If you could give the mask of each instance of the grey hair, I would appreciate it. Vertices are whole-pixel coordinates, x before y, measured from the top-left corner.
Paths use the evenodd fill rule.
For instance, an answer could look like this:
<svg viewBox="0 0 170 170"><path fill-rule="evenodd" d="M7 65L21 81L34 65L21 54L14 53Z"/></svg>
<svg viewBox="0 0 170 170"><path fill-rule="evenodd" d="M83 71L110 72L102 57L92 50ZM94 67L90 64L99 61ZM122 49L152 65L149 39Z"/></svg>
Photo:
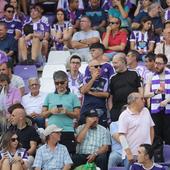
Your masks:
<svg viewBox="0 0 170 170"><path fill-rule="evenodd" d="M135 103L135 100L139 97L139 93L135 92L133 92L129 94L127 98L127 104L129 105L133 103L134 101Z"/></svg>
<svg viewBox="0 0 170 170"><path fill-rule="evenodd" d="M154 2L156 3L152 3L148 8L148 11L150 11L158 6L159 6L161 5L157 2Z"/></svg>
<svg viewBox="0 0 170 170"><path fill-rule="evenodd" d="M68 80L68 78L67 74L63 71L60 70L55 72L54 71L53 78L54 81L58 79L63 80Z"/></svg>
<svg viewBox="0 0 170 170"><path fill-rule="evenodd" d="M122 52L116 54L112 57L115 58L116 57L124 63L127 64L126 56L125 53L120 53Z"/></svg>
<svg viewBox="0 0 170 170"><path fill-rule="evenodd" d="M34 80L38 81L39 85L40 83L40 82L38 78L39 77L31 77L28 79L28 83L31 83L29 82Z"/></svg>

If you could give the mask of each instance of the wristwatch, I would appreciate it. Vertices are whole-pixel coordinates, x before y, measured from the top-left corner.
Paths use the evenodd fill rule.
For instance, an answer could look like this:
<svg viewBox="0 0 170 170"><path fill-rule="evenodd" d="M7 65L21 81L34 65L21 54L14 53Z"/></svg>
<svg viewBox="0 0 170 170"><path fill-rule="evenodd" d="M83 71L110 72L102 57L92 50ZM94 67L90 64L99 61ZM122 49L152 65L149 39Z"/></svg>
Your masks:
<svg viewBox="0 0 170 170"><path fill-rule="evenodd" d="M98 153L96 152L93 154L96 156L98 156Z"/></svg>

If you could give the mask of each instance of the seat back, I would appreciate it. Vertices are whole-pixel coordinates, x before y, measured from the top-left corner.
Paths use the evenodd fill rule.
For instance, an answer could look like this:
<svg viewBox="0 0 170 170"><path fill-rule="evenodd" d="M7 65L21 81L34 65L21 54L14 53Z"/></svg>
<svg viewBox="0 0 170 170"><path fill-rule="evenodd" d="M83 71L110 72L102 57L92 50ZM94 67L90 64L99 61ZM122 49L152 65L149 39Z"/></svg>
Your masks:
<svg viewBox="0 0 170 170"><path fill-rule="evenodd" d="M43 69L42 76L42 78L53 78L53 73L56 71L62 70L62 71L66 72L66 68L65 65L61 64L52 65L46 64Z"/></svg>
<svg viewBox="0 0 170 170"><path fill-rule="evenodd" d="M67 61L68 61L70 56L70 52L68 51L50 51L47 62L47 64L55 65L56 64L62 64L66 65Z"/></svg>
<svg viewBox="0 0 170 170"><path fill-rule="evenodd" d="M88 63L86 62L81 62L81 66L80 66L79 70L84 76L86 68L88 65Z"/></svg>
<svg viewBox="0 0 170 170"><path fill-rule="evenodd" d="M54 82L52 78L40 78L40 83L41 87L40 85L40 91L46 93L50 93L55 91L55 87Z"/></svg>
<svg viewBox="0 0 170 170"><path fill-rule="evenodd" d="M164 144L163 146L163 150L164 162L169 162L170 164L170 145L168 145Z"/></svg>
<svg viewBox="0 0 170 170"><path fill-rule="evenodd" d="M23 78L25 85L25 93L26 95L29 91L28 84L28 79L32 77L38 77L37 69L35 65L16 65L13 70L15 75L17 75Z"/></svg>
<svg viewBox="0 0 170 170"><path fill-rule="evenodd" d="M125 170L125 167L113 167L108 170Z"/></svg>

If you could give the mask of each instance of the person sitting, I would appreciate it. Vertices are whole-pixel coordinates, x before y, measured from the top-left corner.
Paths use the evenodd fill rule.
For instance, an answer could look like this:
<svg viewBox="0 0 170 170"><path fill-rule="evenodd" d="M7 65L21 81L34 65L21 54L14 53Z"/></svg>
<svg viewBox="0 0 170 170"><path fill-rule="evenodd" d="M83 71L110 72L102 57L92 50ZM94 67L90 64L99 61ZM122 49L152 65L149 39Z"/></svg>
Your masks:
<svg viewBox="0 0 170 170"><path fill-rule="evenodd" d="M28 155L26 149L22 148L18 140L18 137L16 133L8 131L2 136L1 143L0 145L2 150L0 152L0 169L3 170L26 170L29 168L27 167L28 161Z"/></svg>
<svg viewBox="0 0 170 170"><path fill-rule="evenodd" d="M68 152L67 148L63 145L59 143L62 129L53 124L48 126L47 126L44 132L46 143L39 148L38 149L35 158L33 166L35 169L36 170L56 169L57 170L69 170L71 167L72 161Z"/></svg>
<svg viewBox="0 0 170 170"><path fill-rule="evenodd" d="M104 45L106 50L105 51L105 55L111 60L113 56L114 55L118 52L123 52L125 49L127 42L127 33L124 31L120 29L121 21L119 18L112 17L110 18L109 19L109 24L106 29L106 30L105 34L104 32L102 38L103 45Z"/></svg>
<svg viewBox="0 0 170 170"><path fill-rule="evenodd" d="M98 167L102 169L100 170L107 170L107 153L110 143L110 138L106 129L102 126L98 124L99 119L98 114L98 112L94 109L90 109L92 110L87 111L85 115L86 115L86 119L85 124L79 126L76 130L77 150L76 154L72 156L73 163L73 167L76 167L87 162L89 163L94 162L95 162Z"/></svg>
<svg viewBox="0 0 170 170"><path fill-rule="evenodd" d="M161 165L154 163L153 158L152 160L154 152L154 151L152 147L152 145L148 144L141 144L138 149L137 160L138 162L131 165L130 170L139 170L137 169L144 170L148 169L153 170L166 170L164 169L166 168Z"/></svg>
<svg viewBox="0 0 170 170"><path fill-rule="evenodd" d="M52 40L54 44L54 49L57 50L64 50L64 47L71 48L70 42L72 37L73 32L73 28L71 23L69 21L65 21L65 14L64 10L60 9L59 8L56 12L56 21L53 25L51 31Z"/></svg>
<svg viewBox="0 0 170 170"><path fill-rule="evenodd" d="M38 66L39 60L42 60L41 48L43 39L46 33L48 34L49 32L49 28L41 19L41 11L38 7L37 9L36 5L31 8L30 16L32 16L27 20L24 22L23 29L23 35L19 40L18 44L19 54L19 60L20 60L22 64L37 64ZM31 56L28 56L28 47L31 47Z"/></svg>
<svg viewBox="0 0 170 170"><path fill-rule="evenodd" d="M100 36L98 31L92 30L91 23L91 22L90 18L86 16L82 16L80 20L80 31L73 34L73 35L71 43L73 49L74 48L76 53L78 53L81 57L82 61L89 61L90 59L90 48L89 50L90 45L91 45L100 41Z"/></svg>

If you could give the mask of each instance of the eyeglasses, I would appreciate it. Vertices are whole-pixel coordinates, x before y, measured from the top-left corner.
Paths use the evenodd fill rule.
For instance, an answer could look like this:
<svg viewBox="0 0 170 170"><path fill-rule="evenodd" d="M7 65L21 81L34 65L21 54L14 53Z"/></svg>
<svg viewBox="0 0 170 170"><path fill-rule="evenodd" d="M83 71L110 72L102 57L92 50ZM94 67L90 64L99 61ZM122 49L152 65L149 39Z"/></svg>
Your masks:
<svg viewBox="0 0 170 170"><path fill-rule="evenodd" d="M71 62L71 64L76 64L77 65L81 63L79 62Z"/></svg>
<svg viewBox="0 0 170 170"><path fill-rule="evenodd" d="M164 63L156 62L154 63L157 65L164 65Z"/></svg>
<svg viewBox="0 0 170 170"><path fill-rule="evenodd" d="M18 142L18 138L11 138L11 141L14 142L17 140Z"/></svg>
<svg viewBox="0 0 170 170"><path fill-rule="evenodd" d="M110 25L114 25L114 24L118 25L120 23L118 22L109 22Z"/></svg>
<svg viewBox="0 0 170 170"><path fill-rule="evenodd" d="M14 11L12 10L7 10L8 13L14 13Z"/></svg>
<svg viewBox="0 0 170 170"><path fill-rule="evenodd" d="M90 66L96 68L101 68L103 66L101 65L93 65L95 66Z"/></svg>
<svg viewBox="0 0 170 170"><path fill-rule="evenodd" d="M65 84L65 81L59 81L54 83L56 84L54 85L60 85L58 84L63 85Z"/></svg>

